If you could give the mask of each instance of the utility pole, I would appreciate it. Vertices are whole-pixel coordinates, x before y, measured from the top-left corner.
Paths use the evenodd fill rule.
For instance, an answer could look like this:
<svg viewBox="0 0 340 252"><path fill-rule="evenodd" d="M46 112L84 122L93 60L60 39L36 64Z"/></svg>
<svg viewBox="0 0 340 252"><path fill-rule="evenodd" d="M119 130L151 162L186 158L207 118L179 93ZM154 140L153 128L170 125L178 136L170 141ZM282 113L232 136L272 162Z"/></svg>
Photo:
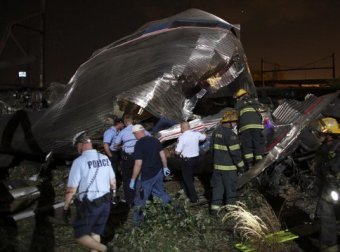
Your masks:
<svg viewBox="0 0 340 252"><path fill-rule="evenodd" d="M41 30L40 39L40 50L39 69L39 87L42 88L43 88L45 81L45 0L41 0L41 5L40 24L40 32Z"/></svg>
<svg viewBox="0 0 340 252"><path fill-rule="evenodd" d="M261 82L263 88L264 86L264 72L263 74L264 68L264 61L262 57L261 59L261 69L260 67L261 75Z"/></svg>
<svg viewBox="0 0 340 252"><path fill-rule="evenodd" d="M335 78L335 53L333 53L332 56L332 76L334 80Z"/></svg>

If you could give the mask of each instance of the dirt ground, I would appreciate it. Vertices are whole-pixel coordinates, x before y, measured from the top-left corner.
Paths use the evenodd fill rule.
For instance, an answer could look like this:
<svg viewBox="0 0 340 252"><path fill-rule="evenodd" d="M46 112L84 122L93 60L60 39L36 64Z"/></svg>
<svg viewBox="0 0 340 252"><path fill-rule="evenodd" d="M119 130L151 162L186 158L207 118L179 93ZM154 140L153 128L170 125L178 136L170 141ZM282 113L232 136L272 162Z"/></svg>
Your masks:
<svg viewBox="0 0 340 252"><path fill-rule="evenodd" d="M180 183L175 177L173 181L165 182L166 189L173 199L173 205L168 208L161 207L157 200L149 205L146 211L146 222L138 228L133 228L131 219L132 211L128 211L123 202L114 206L103 238L106 244L116 251L239 251L234 248L234 244L242 240L234 230L232 225L222 222L223 213L218 217L209 216L209 207L207 199L209 196L207 175L201 179L195 178L195 185L201 197L201 203L197 205L190 205L184 193L180 191ZM63 222L60 209L44 213L15 223L9 220L2 220L0 231L0 251L88 251L78 245L73 238L73 231L72 226ZM29 182L33 185L41 185L45 188L52 188L54 192L49 194L53 196L55 203L63 201L65 185L69 170L68 166L60 166L52 170L52 182L44 182L40 179ZM238 199L247 204L250 210L259 215L264 214L263 218L277 231L281 228L272 210L262 211L266 203L258 194L246 193ZM27 164L10 170L10 179L18 178L28 180L38 172L35 164ZM268 217L268 212L273 215ZM118 194L123 194L120 190Z"/></svg>

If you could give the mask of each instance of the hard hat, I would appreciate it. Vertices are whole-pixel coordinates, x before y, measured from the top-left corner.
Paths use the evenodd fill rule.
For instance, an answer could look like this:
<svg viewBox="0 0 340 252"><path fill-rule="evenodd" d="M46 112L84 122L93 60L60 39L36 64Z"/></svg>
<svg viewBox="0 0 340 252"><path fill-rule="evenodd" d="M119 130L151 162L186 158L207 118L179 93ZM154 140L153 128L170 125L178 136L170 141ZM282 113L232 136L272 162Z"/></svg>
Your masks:
<svg viewBox="0 0 340 252"><path fill-rule="evenodd" d="M73 145L75 146L79 143L91 143L91 139L90 138L86 133L86 131L80 131L82 132L78 132L73 138Z"/></svg>
<svg viewBox="0 0 340 252"><path fill-rule="evenodd" d="M141 124L137 124L132 127L132 132L135 133L139 131L145 130L144 129L144 128Z"/></svg>
<svg viewBox="0 0 340 252"><path fill-rule="evenodd" d="M340 134L340 131L339 124L336 119L329 117L324 118L320 119L317 121L316 130L322 133L333 134Z"/></svg>
<svg viewBox="0 0 340 252"><path fill-rule="evenodd" d="M234 98L239 98L244 95L249 93L248 92L248 91L244 89L240 89L235 93Z"/></svg>
<svg viewBox="0 0 340 252"><path fill-rule="evenodd" d="M221 120L222 123L233 122L237 121L238 119L238 118L237 114L235 110L229 110L225 112Z"/></svg>

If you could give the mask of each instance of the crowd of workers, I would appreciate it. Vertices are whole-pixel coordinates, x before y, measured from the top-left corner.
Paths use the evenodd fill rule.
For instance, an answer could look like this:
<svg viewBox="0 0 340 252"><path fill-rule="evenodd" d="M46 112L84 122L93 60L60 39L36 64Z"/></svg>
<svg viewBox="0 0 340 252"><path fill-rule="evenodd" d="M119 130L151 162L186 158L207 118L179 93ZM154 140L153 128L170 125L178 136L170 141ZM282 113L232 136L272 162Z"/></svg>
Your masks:
<svg viewBox="0 0 340 252"><path fill-rule="evenodd" d="M118 187L122 181L124 195L124 199L133 209L133 222L136 227L144 218L144 209L147 201L151 195L160 198L164 204L170 203L171 199L164 189L163 177L170 174L166 157L159 140L151 135L141 124L133 125L133 119L131 115L125 115L122 121L118 116L113 118L113 126L105 131L103 139L104 149L106 156L98 153L93 149L91 140L85 131L74 136L74 144L80 155L72 164L66 191L64 211L64 217L67 222L70 216L70 202L76 195L75 203L77 210L77 216L74 224L75 236L78 242L93 251L107 251L107 247L100 242L100 236L103 232L110 210L111 193L115 194ZM210 213L215 216L223 204L236 204L237 184L238 176L254 166L264 155L264 140L262 134L263 126L262 117L259 111L259 103L249 95L245 89L239 89L235 95L235 109L227 110L221 119L221 123L214 131L211 137L211 147L214 169L211 179L212 195L210 207ZM317 165L321 188L320 201L318 207L319 216L321 221L321 244L328 247L336 244L335 206L334 201L337 196L337 182L340 178L340 142L339 138L340 130L337 121L333 118L319 119L317 129L323 142L318 152ZM188 122L180 123L182 135L178 139L175 152L181 160L181 171L184 189L191 203L197 203L199 199L194 184L194 174L199 162L199 143L206 140L207 135L191 130ZM332 198L328 199L329 191Z"/></svg>

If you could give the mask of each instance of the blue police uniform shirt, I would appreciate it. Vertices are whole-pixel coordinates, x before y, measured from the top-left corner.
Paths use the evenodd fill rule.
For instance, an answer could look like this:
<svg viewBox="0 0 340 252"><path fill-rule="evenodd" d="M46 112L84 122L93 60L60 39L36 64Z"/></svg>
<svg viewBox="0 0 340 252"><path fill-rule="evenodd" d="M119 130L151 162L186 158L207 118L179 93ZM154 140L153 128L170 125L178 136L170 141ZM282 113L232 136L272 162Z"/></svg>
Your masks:
<svg viewBox="0 0 340 252"><path fill-rule="evenodd" d="M137 141L132 131L132 129L133 125L129 125L122 130L121 130L115 139L114 143L117 145L122 144L122 150L127 153L130 154L134 153L134 148ZM145 134L149 136L150 136L150 134L149 132L145 130Z"/></svg>
<svg viewBox="0 0 340 252"><path fill-rule="evenodd" d="M159 140L151 136L145 136L140 139L137 142L135 146L134 156L135 160L142 160L141 176L141 180L144 181L156 176L162 167L162 163L159 152L163 149Z"/></svg>
<svg viewBox="0 0 340 252"><path fill-rule="evenodd" d="M117 148L115 146L114 141L117 136L118 133L115 127L113 126L112 126L104 132L103 142L109 145L110 150L113 151L117 151Z"/></svg>
<svg viewBox="0 0 340 252"><path fill-rule="evenodd" d="M110 180L116 177L111 165L111 163L107 156L99 153L94 149L90 150L86 150L76 159L73 162L69 176L67 186L70 187L77 188L78 186L79 198L81 201L85 194L84 193L94 177L97 169L98 169L97 175L88 190L87 197L91 201L104 195L110 191Z"/></svg>

